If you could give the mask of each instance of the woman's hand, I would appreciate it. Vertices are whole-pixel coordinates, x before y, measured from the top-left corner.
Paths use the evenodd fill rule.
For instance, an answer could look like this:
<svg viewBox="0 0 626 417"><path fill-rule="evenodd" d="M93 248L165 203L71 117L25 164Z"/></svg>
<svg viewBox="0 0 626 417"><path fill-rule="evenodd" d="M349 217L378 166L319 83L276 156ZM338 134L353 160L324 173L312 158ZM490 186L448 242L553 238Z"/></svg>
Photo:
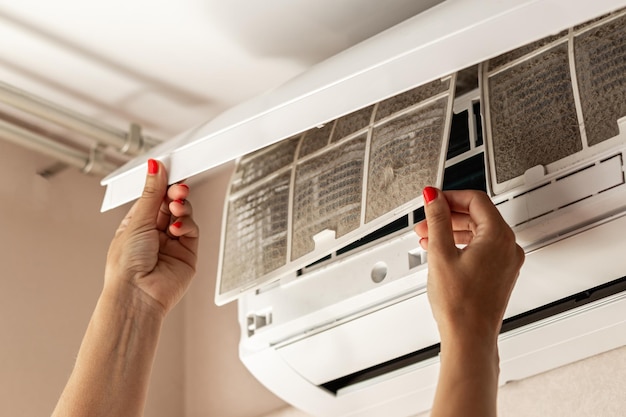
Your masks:
<svg viewBox="0 0 626 417"><path fill-rule="evenodd" d="M442 192L430 187L425 190L426 208L426 220L417 224L415 230L421 238L420 243L428 252L428 294L436 320L442 333L449 330L457 332L467 328L495 338L498 334L506 307L524 259L524 251L515 243L515 236L487 195L483 192L467 190ZM461 250L455 245L466 245Z"/></svg>
<svg viewBox="0 0 626 417"><path fill-rule="evenodd" d="M199 231L192 217L192 206L187 200L189 189L185 184L177 184L167 187L167 174L162 164L155 160L148 160L148 172L142 197L137 201L123 220L116 232L108 252L105 275L105 289L117 295L130 295L134 301L137 296L141 302L149 305L164 315L174 307L183 296L195 273L197 254Z"/></svg>
<svg viewBox="0 0 626 417"><path fill-rule="evenodd" d="M524 259L524 251L516 244L514 234L485 193L474 191L441 191L428 186L424 191L426 220L417 224L415 230L422 238L419 243L428 251L428 296L441 338L440 367L439 380L431 413L433 417L459 416L474 417L495 417L499 367L497 340L506 307ZM465 245L461 250L455 245Z"/></svg>

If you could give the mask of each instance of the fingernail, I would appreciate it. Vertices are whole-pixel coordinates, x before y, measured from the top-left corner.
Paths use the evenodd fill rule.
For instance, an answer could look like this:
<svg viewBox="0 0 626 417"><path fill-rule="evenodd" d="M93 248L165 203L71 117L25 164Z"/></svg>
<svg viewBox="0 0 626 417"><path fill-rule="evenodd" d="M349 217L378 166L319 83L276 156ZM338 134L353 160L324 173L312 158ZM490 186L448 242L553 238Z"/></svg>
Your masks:
<svg viewBox="0 0 626 417"><path fill-rule="evenodd" d="M183 187L189 190L189 186L187 184L182 183L178 184L178 185Z"/></svg>
<svg viewBox="0 0 626 417"><path fill-rule="evenodd" d="M172 222L172 226L176 228L178 228L182 227L182 223L181 221L177 221L173 223Z"/></svg>
<svg viewBox="0 0 626 417"><path fill-rule="evenodd" d="M148 174L153 175L157 174L159 170L159 165L157 161L153 159L149 159L148 162Z"/></svg>
<svg viewBox="0 0 626 417"><path fill-rule="evenodd" d="M423 196L426 204L427 204L434 200L437 196L438 192L435 188L428 186L423 189Z"/></svg>
<svg viewBox="0 0 626 417"><path fill-rule="evenodd" d="M173 201L180 204L183 205L185 204L185 200L179 199L175 200Z"/></svg>

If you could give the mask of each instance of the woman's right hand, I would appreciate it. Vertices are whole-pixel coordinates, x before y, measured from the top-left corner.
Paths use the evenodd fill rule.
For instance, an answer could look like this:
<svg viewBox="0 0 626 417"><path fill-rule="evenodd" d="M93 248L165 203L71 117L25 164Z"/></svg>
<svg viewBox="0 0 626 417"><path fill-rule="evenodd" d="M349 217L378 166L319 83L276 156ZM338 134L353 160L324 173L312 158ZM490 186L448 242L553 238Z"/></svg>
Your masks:
<svg viewBox="0 0 626 417"><path fill-rule="evenodd" d="M435 318L443 337L447 333L469 330L483 336L497 338L507 304L524 260L524 251L516 244L515 236L487 195L482 192L469 190L444 192L428 186L424 191L426 219L415 226L415 231L421 238L420 243L428 252L428 294ZM455 245L467 245L461 249Z"/></svg>

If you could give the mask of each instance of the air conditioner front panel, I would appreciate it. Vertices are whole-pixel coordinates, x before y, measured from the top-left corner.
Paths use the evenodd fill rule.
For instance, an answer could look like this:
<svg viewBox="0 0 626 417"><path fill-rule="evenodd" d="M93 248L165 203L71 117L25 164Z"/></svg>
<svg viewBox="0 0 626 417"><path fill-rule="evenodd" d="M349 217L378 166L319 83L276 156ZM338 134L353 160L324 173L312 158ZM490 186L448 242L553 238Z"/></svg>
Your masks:
<svg viewBox="0 0 626 417"><path fill-rule="evenodd" d="M375 314L368 314L333 328L279 348L278 353L286 363L305 379L315 385L320 385L343 376L356 372L421 349L439 342L438 334L426 295L422 294L386 307ZM312 356L319 359L311 362ZM415 321L419 316L419 322Z"/></svg>

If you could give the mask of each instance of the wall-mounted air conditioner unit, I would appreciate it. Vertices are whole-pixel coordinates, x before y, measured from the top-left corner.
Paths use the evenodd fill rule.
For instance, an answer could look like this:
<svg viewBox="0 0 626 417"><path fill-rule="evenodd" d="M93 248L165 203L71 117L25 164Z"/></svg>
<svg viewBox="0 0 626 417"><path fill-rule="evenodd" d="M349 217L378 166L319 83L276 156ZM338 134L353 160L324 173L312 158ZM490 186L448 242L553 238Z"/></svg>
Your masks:
<svg viewBox="0 0 626 417"><path fill-rule="evenodd" d="M510 302L500 338L501 383L525 377L626 344L626 14L624 1L571 2L546 0L489 2L449 0L327 61L297 79L159 147L103 181L107 188L104 209L138 197L142 188L145 158L156 157L169 163L172 183L233 159L238 159L225 205L216 301L222 303L238 299L241 330L240 357L249 370L276 395L315 416L409 416L430 408L438 371L439 338L426 296L427 257L411 228L423 217L421 187L434 184L447 189L478 188L488 192L528 255Z"/></svg>

